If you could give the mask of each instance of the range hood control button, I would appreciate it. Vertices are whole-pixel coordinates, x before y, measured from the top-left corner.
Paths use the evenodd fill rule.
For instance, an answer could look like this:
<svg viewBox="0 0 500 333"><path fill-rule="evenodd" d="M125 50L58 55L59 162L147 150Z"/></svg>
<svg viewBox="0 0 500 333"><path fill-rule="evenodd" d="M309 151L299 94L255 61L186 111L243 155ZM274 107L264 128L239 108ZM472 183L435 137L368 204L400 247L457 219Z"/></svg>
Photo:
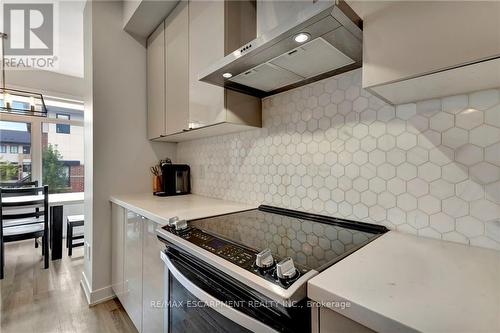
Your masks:
<svg viewBox="0 0 500 333"><path fill-rule="evenodd" d="M276 266L276 273L279 279L288 280L292 279L296 276L297 272L297 270L294 265L293 260L290 256L280 261Z"/></svg>
<svg viewBox="0 0 500 333"><path fill-rule="evenodd" d="M255 263L257 267L262 268L269 268L273 266L274 264L274 260L270 249L267 248L262 251L256 255L256 259Z"/></svg>

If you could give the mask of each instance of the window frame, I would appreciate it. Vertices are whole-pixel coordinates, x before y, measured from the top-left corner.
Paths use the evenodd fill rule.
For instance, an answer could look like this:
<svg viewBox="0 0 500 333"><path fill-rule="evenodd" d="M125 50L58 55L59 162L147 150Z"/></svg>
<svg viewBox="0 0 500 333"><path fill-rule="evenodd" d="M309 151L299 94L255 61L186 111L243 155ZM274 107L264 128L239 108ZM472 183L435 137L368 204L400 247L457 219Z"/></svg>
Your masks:
<svg viewBox="0 0 500 333"><path fill-rule="evenodd" d="M0 147L0 153L6 154L7 152L7 145L5 144L1 144Z"/></svg>
<svg viewBox="0 0 500 333"><path fill-rule="evenodd" d="M71 134L71 125L62 123L57 123L56 126L56 133L61 134ZM71 116L70 114L62 113L56 113L56 119L65 120L71 121ZM67 119L65 118L59 118L59 116L67 117Z"/></svg>
<svg viewBox="0 0 500 333"><path fill-rule="evenodd" d="M19 154L19 146L17 145L10 145L9 148L9 154Z"/></svg>
<svg viewBox="0 0 500 333"><path fill-rule="evenodd" d="M42 117L38 117L14 114L2 113L1 118L2 121L22 122L31 124L31 177L33 181L37 180L40 184L42 181L42 124L66 124L72 126L79 126L83 128L84 124L84 121L74 120L68 120L56 118ZM79 101L68 101L72 103L79 104ZM57 101L62 99L50 98Z"/></svg>

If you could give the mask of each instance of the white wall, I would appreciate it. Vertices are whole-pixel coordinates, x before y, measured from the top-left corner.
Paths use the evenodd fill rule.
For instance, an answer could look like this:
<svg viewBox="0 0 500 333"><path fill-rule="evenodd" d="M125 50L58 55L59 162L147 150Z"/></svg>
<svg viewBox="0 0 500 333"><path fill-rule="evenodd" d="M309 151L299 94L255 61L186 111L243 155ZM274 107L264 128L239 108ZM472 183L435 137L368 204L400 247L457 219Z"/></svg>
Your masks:
<svg viewBox="0 0 500 333"><path fill-rule="evenodd" d="M151 191L151 177L148 168L161 158L169 157L175 158L175 144L151 143L146 138L146 49L122 29L122 2L114 1L88 2L85 12L85 75L87 95L85 99L85 172L85 185L86 241L91 245L90 260L86 260L84 274L91 292L91 303L110 294L111 270L111 234L109 197L113 194L122 193L147 192Z"/></svg>

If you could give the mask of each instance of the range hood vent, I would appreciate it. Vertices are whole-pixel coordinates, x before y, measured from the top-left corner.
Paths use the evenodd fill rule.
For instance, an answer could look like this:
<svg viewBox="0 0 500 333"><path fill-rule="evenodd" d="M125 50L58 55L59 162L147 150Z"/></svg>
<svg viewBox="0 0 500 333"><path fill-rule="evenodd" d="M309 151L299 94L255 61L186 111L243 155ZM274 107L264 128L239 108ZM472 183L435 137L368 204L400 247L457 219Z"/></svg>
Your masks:
<svg viewBox="0 0 500 333"><path fill-rule="evenodd" d="M301 11L284 20L275 28L259 36L255 39L231 53L199 75L201 81L209 83L259 97L267 96L361 67L362 57L362 39L361 20L344 2L321 0L314 3L307 4ZM300 43L295 40L298 35L306 36L306 40Z"/></svg>

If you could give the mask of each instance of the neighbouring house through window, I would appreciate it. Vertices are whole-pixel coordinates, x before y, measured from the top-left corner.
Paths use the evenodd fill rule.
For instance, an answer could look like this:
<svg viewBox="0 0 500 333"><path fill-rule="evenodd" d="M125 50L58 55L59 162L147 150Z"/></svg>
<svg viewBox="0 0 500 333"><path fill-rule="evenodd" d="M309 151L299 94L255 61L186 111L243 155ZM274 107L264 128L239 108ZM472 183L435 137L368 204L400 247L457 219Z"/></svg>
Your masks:
<svg viewBox="0 0 500 333"><path fill-rule="evenodd" d="M23 154L30 154L30 146L25 146L27 145L23 146Z"/></svg>
<svg viewBox="0 0 500 333"><path fill-rule="evenodd" d="M5 145L0 145L0 153L6 153L7 151L7 146Z"/></svg>
<svg viewBox="0 0 500 333"><path fill-rule="evenodd" d="M18 152L18 146L16 145L11 145L10 148L10 153L13 154L17 154Z"/></svg>
<svg viewBox="0 0 500 333"><path fill-rule="evenodd" d="M70 134L70 125L68 124L57 124L56 127L56 133L66 134ZM55 117L59 119L70 120L70 115L68 114L57 113Z"/></svg>

